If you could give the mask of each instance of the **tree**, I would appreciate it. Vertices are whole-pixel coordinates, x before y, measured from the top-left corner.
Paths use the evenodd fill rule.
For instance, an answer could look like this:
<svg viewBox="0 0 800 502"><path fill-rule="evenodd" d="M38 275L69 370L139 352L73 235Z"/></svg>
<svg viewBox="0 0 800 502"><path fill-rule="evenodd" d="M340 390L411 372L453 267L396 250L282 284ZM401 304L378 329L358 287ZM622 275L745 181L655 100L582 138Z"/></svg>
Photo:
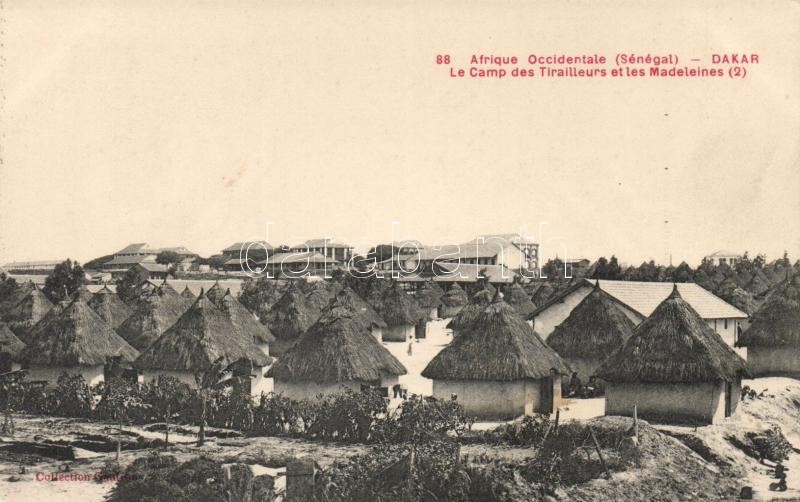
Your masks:
<svg viewBox="0 0 800 502"><path fill-rule="evenodd" d="M130 268L117 283L116 291L119 298L127 304L131 305L135 303L138 298L139 288L141 282L141 278L134 268Z"/></svg>
<svg viewBox="0 0 800 502"><path fill-rule="evenodd" d="M615 255L612 255L608 263L605 279L612 280L620 280L622 276L622 270Z"/></svg>
<svg viewBox="0 0 800 502"><path fill-rule="evenodd" d="M56 266L51 274L46 279L43 291L53 302L59 302L67 299L76 292L83 283L84 279L84 273L83 269L78 262L74 262L68 259Z"/></svg>
<svg viewBox="0 0 800 502"><path fill-rule="evenodd" d="M690 266L684 261L679 264L679 265L674 271L672 277L672 282L679 282L684 283L693 281L694 273Z"/></svg>
<svg viewBox="0 0 800 502"><path fill-rule="evenodd" d="M0 304L4 303L8 301L13 298L16 293L18 288L18 284L14 278L8 277L4 273L0 273Z"/></svg>
<svg viewBox="0 0 800 502"><path fill-rule="evenodd" d="M224 265L230 258L227 256L219 254L206 258L198 258L197 263L199 265L207 265L211 268L217 270L222 269ZM252 253L257 250L253 250L253 252L248 252L248 257L250 257Z"/></svg>
<svg viewBox="0 0 800 502"><path fill-rule="evenodd" d="M165 250L160 252L156 257L156 263L164 265L174 265L179 263L182 261L182 257L177 252L169 250Z"/></svg>
<svg viewBox="0 0 800 502"><path fill-rule="evenodd" d="M200 447L204 445L205 437L205 427L207 412L207 403L209 395L214 388L218 386L224 375L226 368L223 362L223 357L220 357L215 361L206 369L196 372L194 376L198 389L201 402L201 412L197 446Z"/></svg>
<svg viewBox="0 0 800 502"><path fill-rule="evenodd" d="M110 409L114 410L114 417L117 424L117 439L116 462L119 462L121 450L121 438L123 423L127 418L129 410L135 407L142 406L142 401L135 393L130 384L119 378L114 378L106 383L104 397Z"/></svg>

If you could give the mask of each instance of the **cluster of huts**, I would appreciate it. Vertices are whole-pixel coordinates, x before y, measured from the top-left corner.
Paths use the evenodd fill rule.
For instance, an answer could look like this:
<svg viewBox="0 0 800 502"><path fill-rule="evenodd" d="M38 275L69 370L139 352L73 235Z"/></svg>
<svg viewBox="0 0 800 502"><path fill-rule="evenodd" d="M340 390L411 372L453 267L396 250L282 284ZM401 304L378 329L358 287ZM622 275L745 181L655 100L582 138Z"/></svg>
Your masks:
<svg viewBox="0 0 800 502"><path fill-rule="evenodd" d="M536 307L533 296L516 281L501 286L478 282L469 292L455 283L446 290L430 281L411 291L391 280L290 281L261 296L257 317L232 294L216 284L196 295L186 287L180 294L168 282L143 284L135 301L125 303L107 287L93 294L81 289L67 301L53 305L38 287L30 287L6 314L0 328L0 352L7 364L28 369L30 379L53 383L62 372L79 373L92 385L116 370L146 383L166 374L194 386L200 373L219 363L256 394L272 390L293 398L312 398L319 394L367 387L381 389L386 397L408 371L384 344L424 338L426 322L438 318L448 319L453 338L429 363L421 375L433 381L433 397L458 400L469 414L484 419L504 419L537 412L551 413L561 404L562 384L574 375L595 378L605 386L606 414L631 415L635 407L641 417L671 421L712 422L735 412L743 377L776 374L800 377L800 290L797 279L788 278L772 292L744 332L736 333L736 312L728 311L690 285L657 284L646 301L629 293L637 285L618 285L606 280L580 284ZM733 316L735 340L726 340L728 316ZM731 346L747 347L748 363Z"/></svg>

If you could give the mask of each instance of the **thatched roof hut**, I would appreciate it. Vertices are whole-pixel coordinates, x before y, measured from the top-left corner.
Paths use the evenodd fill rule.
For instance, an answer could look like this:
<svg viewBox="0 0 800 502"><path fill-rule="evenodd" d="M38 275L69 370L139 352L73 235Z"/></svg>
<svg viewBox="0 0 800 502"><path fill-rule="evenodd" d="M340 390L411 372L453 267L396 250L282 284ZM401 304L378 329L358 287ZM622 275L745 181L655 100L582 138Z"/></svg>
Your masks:
<svg viewBox="0 0 800 502"><path fill-rule="evenodd" d="M134 311L126 304L112 291L108 287L104 286L103 288L96 292L88 302L88 304L100 317L114 328L118 328Z"/></svg>
<svg viewBox="0 0 800 502"><path fill-rule="evenodd" d="M758 310L752 316L750 326L740 336L737 342L737 346L746 347L800 347L800 280L796 277L791 280L783 282L779 288L775 290Z"/></svg>
<svg viewBox="0 0 800 502"><path fill-rule="evenodd" d="M212 302L216 305L219 305L219 302L225 294L225 290L223 290L217 280L205 293L206 297Z"/></svg>
<svg viewBox="0 0 800 502"><path fill-rule="evenodd" d="M492 303L493 295L489 290L483 289L475 294L467 305L462 308L448 323L446 327L455 333L459 333L469 327L477 315L487 306Z"/></svg>
<svg viewBox="0 0 800 502"><path fill-rule="evenodd" d="M535 310L536 306L531 300L527 293L518 282L515 281L503 289L504 301L513 307L524 319L532 312Z"/></svg>
<svg viewBox="0 0 800 502"><path fill-rule="evenodd" d="M599 367L597 376L609 382L664 383L684 383L691 384L699 382L735 381L749 374L747 365L698 314L682 297L675 286L672 293L662 302L648 318L639 325L632 336Z"/></svg>
<svg viewBox="0 0 800 502"><path fill-rule="evenodd" d="M326 311L292 348L287 351L269 371L267 375L283 381L303 382L308 381L320 384L330 384L348 382L379 383L388 376L397 376L406 374L406 369L396 358L373 337L365 326L360 314L344 306L336 306Z"/></svg>
<svg viewBox="0 0 800 502"><path fill-rule="evenodd" d="M569 368L557 353L551 349L515 311L504 301L497 299L489 305L483 307L465 329L452 342L436 355L422 372L422 376L436 380L459 381L492 381L507 382L516 380L549 378L553 369L556 373L563 374L569 373Z"/></svg>
<svg viewBox="0 0 800 502"><path fill-rule="evenodd" d="M414 292L414 297L420 307L426 311L430 312L439 307L442 303L442 298L445 293L437 283L430 281L426 281L421 288Z"/></svg>
<svg viewBox="0 0 800 502"><path fill-rule="evenodd" d="M297 341L302 334L316 322L320 315L319 311L310 304L303 293L293 281L289 288L264 317L262 321L270 330L276 338L274 345L269 348L273 354L280 354Z"/></svg>
<svg viewBox="0 0 800 502"><path fill-rule="evenodd" d="M441 298L442 303L447 307L463 307L469 303L469 299L466 293L457 283L453 283Z"/></svg>
<svg viewBox="0 0 800 502"><path fill-rule="evenodd" d="M230 289L227 289L225 295L219 300L218 307L226 316L231 322L236 329L237 334L257 344L269 344L275 341L275 337L268 327L258 321L254 315L231 294Z"/></svg>
<svg viewBox="0 0 800 502"><path fill-rule="evenodd" d="M35 325L54 307L50 301L38 287L34 285L33 289L11 308L6 315L4 319L12 331L25 342L29 342L27 336Z"/></svg>
<svg viewBox="0 0 800 502"><path fill-rule="evenodd" d="M84 285L80 285L77 289L71 296L71 300L79 299L87 303L90 301L94 294Z"/></svg>
<svg viewBox="0 0 800 502"><path fill-rule="evenodd" d="M613 298L605 292L596 284L593 290L572 310L570 314L554 331L547 340L547 344L555 350L562 358L577 358L604 359L620 348L633 333L635 329L635 325L620 309Z"/></svg>
<svg viewBox="0 0 800 502"><path fill-rule="evenodd" d="M382 329L387 327L386 323L377 311L374 309L353 290L349 287L343 287L336 295L332 302L326 307L326 311L337 307L349 309L364 318L368 326Z"/></svg>
<svg viewBox="0 0 800 502"><path fill-rule="evenodd" d="M192 302L193 303L196 299L196 297L193 292L189 289L188 285L186 285L182 291L181 290L180 296L187 300Z"/></svg>
<svg viewBox="0 0 800 502"><path fill-rule="evenodd" d="M147 295L138 303L134 312L117 328L117 332L129 343L138 350L142 351L152 344L169 328L174 324L187 309L186 300L179 296L165 295L159 295L156 290Z"/></svg>
<svg viewBox="0 0 800 502"><path fill-rule="evenodd" d="M76 299L63 308L55 315L51 316L37 325L31 333L31 339L21 356L22 362L30 366L50 368L55 367L94 366L105 364L110 358L118 358L126 362L131 362L139 355L138 351L121 338L108 323L104 320L82 300Z"/></svg>
<svg viewBox="0 0 800 502"><path fill-rule="evenodd" d="M201 291L196 301L164 334L142 353L134 363L135 367L143 370L197 373L206 370L219 360L224 367L243 361L249 362L256 366L265 366L271 363L271 358L265 355L252 341L240 336L232 336L237 330L222 311L213 304Z"/></svg>
<svg viewBox="0 0 800 502"><path fill-rule="evenodd" d="M533 294L532 298L532 302L536 305L543 305L546 301L557 293L557 289L549 282L545 282L540 284Z"/></svg>
<svg viewBox="0 0 800 502"><path fill-rule="evenodd" d="M392 286L385 291L378 306L376 308L388 326L415 325L426 318L426 314L419 306L414 298L401 288L396 281Z"/></svg>
<svg viewBox="0 0 800 502"><path fill-rule="evenodd" d="M26 345L17 337L5 323L0 322L0 353L8 354L12 361L17 361Z"/></svg>
<svg viewBox="0 0 800 502"><path fill-rule="evenodd" d="M321 311L334 299L336 295L342 288L342 284L336 281L319 281L311 284L306 293L306 297L310 305L316 310Z"/></svg>

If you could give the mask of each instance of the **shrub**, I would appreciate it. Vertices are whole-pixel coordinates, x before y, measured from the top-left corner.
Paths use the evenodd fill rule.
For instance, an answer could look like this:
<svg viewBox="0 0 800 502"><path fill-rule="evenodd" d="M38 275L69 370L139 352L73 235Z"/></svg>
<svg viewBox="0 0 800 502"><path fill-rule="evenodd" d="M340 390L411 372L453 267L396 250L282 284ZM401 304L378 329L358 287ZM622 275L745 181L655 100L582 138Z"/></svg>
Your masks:
<svg viewBox="0 0 800 502"><path fill-rule="evenodd" d="M389 442L412 442L417 443L424 442L431 437L442 435L454 435L459 437L471 428L474 419L467 417L462 406L453 400L440 400L430 397L412 395L409 399L405 400L398 408L379 424L381 429L374 434L378 440Z"/></svg>
<svg viewBox="0 0 800 502"><path fill-rule="evenodd" d="M545 436L545 435L552 425L548 415L544 414L535 414L531 416L526 416L520 421L516 421L508 424L504 424L483 434L484 439L489 442L508 444L518 446L540 446Z"/></svg>
<svg viewBox="0 0 800 502"><path fill-rule="evenodd" d="M136 459L123 473L119 481L108 496L108 500L114 502L136 502L140 501L157 502L168 502L198 500L213 502L223 502L228 500L225 493L224 474L220 463L203 457L196 458L179 465L173 456L156 454Z"/></svg>
<svg viewBox="0 0 800 502"><path fill-rule="evenodd" d="M87 384L81 375L75 375L63 373L58 378L56 387L51 395L54 397L52 412L56 415L68 417L88 418L91 415L94 396L91 389Z"/></svg>

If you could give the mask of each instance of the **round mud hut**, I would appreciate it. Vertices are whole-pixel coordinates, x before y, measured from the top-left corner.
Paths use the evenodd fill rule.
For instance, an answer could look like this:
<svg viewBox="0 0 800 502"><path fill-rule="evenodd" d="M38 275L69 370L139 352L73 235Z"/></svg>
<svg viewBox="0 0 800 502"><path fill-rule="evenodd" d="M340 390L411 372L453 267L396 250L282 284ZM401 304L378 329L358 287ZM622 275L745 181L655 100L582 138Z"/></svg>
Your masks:
<svg viewBox="0 0 800 502"><path fill-rule="evenodd" d="M376 308L388 326L382 333L382 341L403 342L411 340L415 337L417 325L425 322L426 314L419 306L414 298L401 288L399 284L395 281L393 285L385 291L379 303Z"/></svg>
<svg viewBox="0 0 800 502"><path fill-rule="evenodd" d="M21 341L27 344L30 340L29 335L33 327L53 308L53 304L35 284L32 290L15 304L7 313L4 318L9 327Z"/></svg>
<svg viewBox="0 0 800 502"><path fill-rule="evenodd" d="M219 301L217 306L226 316L236 329L238 336L251 340L265 355L269 355L269 346L277 340L268 327L258 321L254 315L232 295L228 288L225 295Z"/></svg>
<svg viewBox="0 0 800 502"><path fill-rule="evenodd" d="M275 303L262 320L276 338L275 342L269 347L272 354L278 356L282 354L292 346L308 328L312 326L320 316L320 312L311 306L306 297L297 285L293 280L288 289L279 300Z"/></svg>
<svg viewBox="0 0 800 502"><path fill-rule="evenodd" d="M114 328L118 328L129 316L133 314L133 310L126 304L112 291L106 286L94 294L88 302L88 304L100 317Z"/></svg>
<svg viewBox="0 0 800 502"><path fill-rule="evenodd" d="M747 363L754 376L784 376L800 378L800 280L795 275L774 291L760 308L753 314L750 326L740 335L736 343L737 347L747 347Z"/></svg>
<svg viewBox="0 0 800 502"><path fill-rule="evenodd" d="M558 408L561 392L561 377L569 372L569 367L532 329L516 312L513 308L497 297L491 304L482 308L468 325L452 342L436 355L423 371L422 376L433 380L433 396L439 399L450 399L454 397L464 408L466 413L485 420L510 419L536 412L551 413Z"/></svg>
<svg viewBox="0 0 800 502"><path fill-rule="evenodd" d="M749 375L747 364L699 315L681 296L676 285L670 295L636 329L633 335L598 368L596 375L605 381L606 415L630 416L636 406L638 415L651 421L673 423L714 423L734 413L738 404L741 388L741 379Z"/></svg>
<svg viewBox="0 0 800 502"><path fill-rule="evenodd" d="M615 300L600 288L597 282L592 291L577 305L563 322L557 326L547 340L547 344L566 360L582 381L587 381L607 357L620 348L633 333L635 329L633 322L618 308Z"/></svg>
<svg viewBox="0 0 800 502"><path fill-rule="evenodd" d="M117 359L123 363L130 363L139 355L138 351L124 340L90 307L79 298L58 308L57 314L50 315L35 327L31 334L31 340L21 354L21 365L28 369L28 378L33 381L45 381L49 385L55 385L61 373L81 375L88 385L94 385L104 380L105 365L113 359Z"/></svg>
<svg viewBox="0 0 800 502"><path fill-rule="evenodd" d="M465 291L457 283L453 283L441 298L441 305L439 315L439 317L443 319L452 318L460 312L463 307L469 303L469 299Z"/></svg>
<svg viewBox="0 0 800 502"><path fill-rule="evenodd" d="M387 328L387 324L376 310L374 309L353 290L349 287L345 287L338 292L336 296L326 309L327 310L337 307L341 307L349 309L362 317L371 334L378 342L382 342L382 332Z"/></svg>
<svg viewBox="0 0 800 502"><path fill-rule="evenodd" d="M178 296L162 295L155 289L139 301L133 313L117 328L117 332L130 344L139 351L143 351L151 345L169 328L173 325L188 308L186 300Z"/></svg>
<svg viewBox="0 0 800 502"><path fill-rule="evenodd" d="M0 322L0 372L6 372L16 370L22 368L19 363L22 352L26 346L11 330L5 323Z"/></svg>
<svg viewBox="0 0 800 502"><path fill-rule="evenodd" d="M440 317L440 308L442 304L442 298L445 294L441 287L436 283L428 280L414 293L414 297L420 307L426 315L428 320L433 320Z"/></svg>
<svg viewBox="0 0 800 502"><path fill-rule="evenodd" d="M180 296L187 300L192 302L192 303L196 300L196 296L189 288L187 284L182 291L181 290Z"/></svg>
<svg viewBox="0 0 800 502"><path fill-rule="evenodd" d="M524 319L535 310L536 306L531 300L528 294L518 282L514 281L513 283L503 288L504 301L514 308L520 316Z"/></svg>
<svg viewBox="0 0 800 502"><path fill-rule="evenodd" d="M460 309L459 313L452 318L445 327L451 330L454 338L461 332L467 329L478 314L487 306L492 303L493 295L489 290L485 289L475 294L467 305Z"/></svg>
<svg viewBox="0 0 800 502"><path fill-rule="evenodd" d="M383 395L388 397L388 390L397 383L400 375L406 374L406 368L384 347L371 334L361 315L347 307L335 306L326 311L292 348L287 351L269 370L268 376L274 378L274 391L294 399L313 399L316 395L340 392L344 386L358 392L364 386L379 388Z"/></svg>
<svg viewBox="0 0 800 502"><path fill-rule="evenodd" d="M249 382L250 391L254 396L268 390L264 376L264 368L272 362L271 358L263 353L250 339L238 335L237 329L222 311L211 302L201 291L194 304L167 330L135 360L134 366L141 371L143 382L153 382L161 375L171 376L191 386L197 386L195 375L202 373L218 363L224 368L230 368L237 377Z"/></svg>

